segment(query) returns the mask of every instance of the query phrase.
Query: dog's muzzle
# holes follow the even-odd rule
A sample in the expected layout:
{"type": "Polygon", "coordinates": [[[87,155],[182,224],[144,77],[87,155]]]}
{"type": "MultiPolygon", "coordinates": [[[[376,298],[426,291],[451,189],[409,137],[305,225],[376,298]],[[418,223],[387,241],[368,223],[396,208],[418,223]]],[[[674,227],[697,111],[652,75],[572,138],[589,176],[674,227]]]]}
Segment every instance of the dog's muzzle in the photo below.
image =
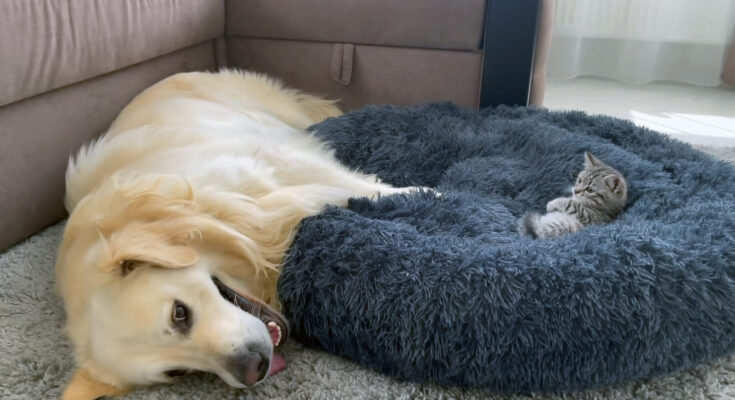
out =
{"type": "Polygon", "coordinates": [[[275,349],[287,341],[289,332],[288,325],[284,317],[261,301],[241,294],[227,286],[217,277],[211,277],[219,292],[225,299],[244,311],[257,317],[266,325],[274,350],[272,359],[268,357],[269,349],[247,348],[228,358],[228,369],[239,381],[247,386],[252,386],[262,380],[268,375],[276,373],[285,367],[285,359],[275,349]]]}
{"type": "Polygon", "coordinates": [[[211,277],[214,283],[223,297],[230,302],[244,311],[253,315],[260,319],[266,326],[270,335],[274,348],[279,347],[288,340],[289,332],[288,324],[284,317],[264,303],[258,300],[246,296],[239,293],[225,285],[221,280],[216,277],[211,277]]]}

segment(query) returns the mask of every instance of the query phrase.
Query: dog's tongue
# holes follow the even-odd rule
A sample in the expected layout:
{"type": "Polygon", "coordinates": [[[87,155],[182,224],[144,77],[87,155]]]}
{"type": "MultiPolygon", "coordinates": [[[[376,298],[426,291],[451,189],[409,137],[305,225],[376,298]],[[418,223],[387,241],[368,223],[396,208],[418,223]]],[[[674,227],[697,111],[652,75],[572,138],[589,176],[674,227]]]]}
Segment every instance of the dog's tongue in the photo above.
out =
{"type": "Polygon", "coordinates": [[[274,350],[270,364],[269,375],[274,375],[286,368],[286,360],[280,352],[274,350]]]}

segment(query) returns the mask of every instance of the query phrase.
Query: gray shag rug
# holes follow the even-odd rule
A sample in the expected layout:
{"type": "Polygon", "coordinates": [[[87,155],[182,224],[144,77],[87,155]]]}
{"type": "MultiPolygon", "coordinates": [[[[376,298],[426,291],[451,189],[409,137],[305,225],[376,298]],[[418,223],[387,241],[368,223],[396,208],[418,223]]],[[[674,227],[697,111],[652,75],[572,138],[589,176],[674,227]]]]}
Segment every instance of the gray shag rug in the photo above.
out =
{"type": "MultiPolygon", "coordinates": [[[[131,399],[178,399],[201,398],[232,399],[473,399],[706,399],[735,399],[735,355],[676,374],[604,390],[561,394],[538,394],[530,396],[504,396],[481,390],[466,390],[400,382],[330,354],[306,348],[293,341],[284,348],[289,365],[286,370],[250,390],[235,390],[211,375],[189,376],[172,385],[150,387],[137,390],[125,397],[131,399]]],[[[54,292],[53,277],[54,260],[64,224],[58,224],[43,231],[0,255],[0,372],[0,399],[39,399],[58,398],[73,373],[72,347],[62,332],[64,315],[60,300],[54,292]]],[[[716,149],[701,148],[735,163],[735,148],[716,149]]]]}

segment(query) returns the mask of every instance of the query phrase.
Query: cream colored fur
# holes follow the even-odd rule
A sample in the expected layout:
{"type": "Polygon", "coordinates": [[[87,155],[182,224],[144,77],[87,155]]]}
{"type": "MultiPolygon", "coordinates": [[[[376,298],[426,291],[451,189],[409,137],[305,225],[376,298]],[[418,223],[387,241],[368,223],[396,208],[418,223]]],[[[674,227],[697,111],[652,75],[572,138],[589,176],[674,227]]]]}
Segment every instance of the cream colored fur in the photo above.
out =
{"type": "Polygon", "coordinates": [[[229,286],[278,310],[275,288],[281,262],[300,220],[319,211],[327,204],[345,205],[348,197],[385,195],[408,190],[392,188],[373,177],[343,167],[324,145],[304,130],[309,126],[341,112],[330,102],[283,86],[278,82],[259,74],[228,71],[219,73],[184,73],[167,78],[141,93],[124,109],[102,138],[82,149],[68,166],[66,203],[70,215],[56,265],[58,290],[65,302],[68,333],[74,343],[79,370],[64,396],[70,399],[85,399],[120,393],[138,385],[169,381],[163,374],[167,369],[180,368],[213,371],[233,386],[244,386],[222,363],[222,358],[242,345],[273,349],[264,323],[220,297],[210,278],[215,275],[229,286]],[[187,338],[171,332],[169,319],[174,299],[189,304],[196,319],[187,338]],[[125,268],[135,266],[129,274],[125,268]]]}

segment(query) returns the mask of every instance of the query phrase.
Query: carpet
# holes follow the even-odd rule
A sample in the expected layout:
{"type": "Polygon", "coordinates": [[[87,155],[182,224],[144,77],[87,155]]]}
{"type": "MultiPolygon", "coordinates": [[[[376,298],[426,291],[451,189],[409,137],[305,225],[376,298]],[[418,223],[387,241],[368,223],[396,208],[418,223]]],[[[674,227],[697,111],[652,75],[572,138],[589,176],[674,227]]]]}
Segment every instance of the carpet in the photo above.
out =
{"type": "MultiPolygon", "coordinates": [[[[294,341],[286,344],[285,353],[289,363],[285,371],[250,390],[234,390],[213,376],[203,374],[182,378],[177,384],[148,387],[133,392],[124,399],[188,399],[192,398],[237,399],[483,399],[491,400],[550,399],[655,399],[665,400],[688,399],[735,399],[735,355],[674,374],[650,380],[643,380],[627,385],[596,391],[556,394],[535,394],[531,396],[505,396],[486,391],[439,387],[434,385],[400,382],[330,354],[306,348],[294,341]]],[[[53,268],[56,251],[64,225],[58,224],[39,233],[0,255],[0,380],[0,399],[57,399],[73,373],[70,342],[62,335],[63,311],[60,301],[53,289],[53,268]]],[[[706,149],[714,154],[735,162],[735,149],[706,149]]]]}

